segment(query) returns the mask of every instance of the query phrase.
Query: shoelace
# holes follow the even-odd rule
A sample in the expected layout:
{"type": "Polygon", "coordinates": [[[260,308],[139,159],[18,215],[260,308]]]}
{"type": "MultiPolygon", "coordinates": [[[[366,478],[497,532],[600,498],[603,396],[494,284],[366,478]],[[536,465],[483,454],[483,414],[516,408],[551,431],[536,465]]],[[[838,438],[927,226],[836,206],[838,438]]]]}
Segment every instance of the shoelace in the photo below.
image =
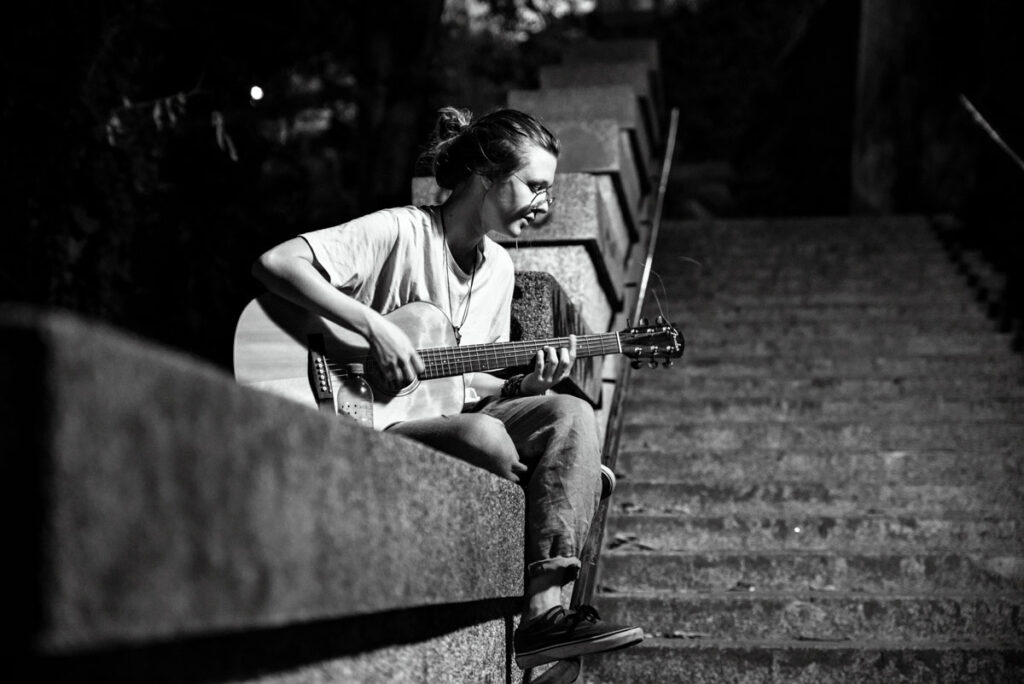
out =
{"type": "Polygon", "coordinates": [[[574,627],[585,621],[595,623],[601,620],[595,608],[589,605],[581,605],[566,612],[565,617],[566,621],[570,622],[574,627]]]}

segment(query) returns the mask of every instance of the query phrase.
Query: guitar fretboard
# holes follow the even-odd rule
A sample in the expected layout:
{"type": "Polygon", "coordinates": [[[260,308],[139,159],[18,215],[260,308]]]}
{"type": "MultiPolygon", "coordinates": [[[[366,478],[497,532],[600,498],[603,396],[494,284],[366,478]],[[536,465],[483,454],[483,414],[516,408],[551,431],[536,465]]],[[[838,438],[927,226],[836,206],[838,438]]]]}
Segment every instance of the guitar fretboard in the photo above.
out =
{"type": "MultiPolygon", "coordinates": [[[[418,350],[426,368],[419,376],[424,379],[452,376],[471,372],[492,371],[530,364],[537,351],[547,346],[557,347],[569,347],[569,337],[559,337],[515,342],[469,345],[460,347],[433,348],[418,350]]],[[[612,354],[621,352],[621,344],[618,332],[577,336],[577,358],[612,354]]]]}

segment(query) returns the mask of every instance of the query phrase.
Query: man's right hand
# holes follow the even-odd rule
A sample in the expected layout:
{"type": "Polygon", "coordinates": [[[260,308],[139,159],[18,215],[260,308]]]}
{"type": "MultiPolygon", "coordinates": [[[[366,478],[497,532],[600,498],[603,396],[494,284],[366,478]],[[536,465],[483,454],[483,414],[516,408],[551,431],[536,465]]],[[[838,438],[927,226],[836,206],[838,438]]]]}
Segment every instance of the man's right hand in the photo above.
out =
{"type": "Polygon", "coordinates": [[[373,355],[385,379],[395,388],[405,387],[414,381],[425,368],[423,361],[406,333],[399,327],[380,315],[372,316],[368,338],[373,355]]]}

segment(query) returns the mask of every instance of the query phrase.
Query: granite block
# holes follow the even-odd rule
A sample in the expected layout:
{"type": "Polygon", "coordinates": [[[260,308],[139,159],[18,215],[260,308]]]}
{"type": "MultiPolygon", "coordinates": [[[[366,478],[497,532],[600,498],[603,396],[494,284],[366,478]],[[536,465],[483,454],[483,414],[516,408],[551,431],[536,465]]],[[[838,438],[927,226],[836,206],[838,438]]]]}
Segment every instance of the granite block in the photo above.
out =
{"type": "Polygon", "coordinates": [[[649,137],[648,142],[654,147],[660,138],[660,103],[656,99],[652,73],[646,61],[639,60],[619,61],[605,61],[599,62],[581,62],[541,66],[539,73],[540,88],[556,88],[580,86],[597,86],[623,84],[633,87],[638,97],[649,137]]]}
{"type": "Polygon", "coordinates": [[[635,158],[642,182],[649,180],[653,173],[650,138],[640,107],[640,103],[634,86],[620,85],[580,86],[531,90],[514,89],[509,91],[507,101],[509,106],[531,114],[539,118],[542,122],[569,119],[581,120],[614,119],[621,127],[629,130],[635,158]]]}
{"type": "Polygon", "coordinates": [[[144,682],[148,684],[180,684],[186,682],[247,682],[274,683],[343,682],[347,684],[391,684],[401,682],[501,682],[521,684],[525,674],[511,659],[511,646],[520,600],[502,599],[388,612],[366,616],[312,622],[269,629],[229,633],[94,652],[32,659],[26,669],[32,673],[31,680],[75,684],[82,682],[144,682]]]}
{"type": "Polygon", "coordinates": [[[592,120],[569,120],[547,121],[546,125],[558,138],[561,144],[558,168],[561,172],[581,172],[608,175],[613,179],[619,203],[631,234],[638,234],[637,225],[640,219],[638,213],[641,202],[641,183],[631,146],[628,130],[620,128],[616,121],[609,119],[592,120]]]}
{"type": "MultiPolygon", "coordinates": [[[[554,277],[550,273],[536,272],[517,272],[512,306],[511,341],[544,339],[575,334],[580,336],[593,334],[584,322],[580,313],[554,277]]],[[[596,407],[601,403],[601,382],[604,360],[603,356],[578,357],[568,378],[556,387],[557,391],[583,398],[596,407]]]]}
{"type": "Polygon", "coordinates": [[[581,245],[556,246],[510,249],[509,252],[517,271],[543,271],[554,275],[580,313],[588,329],[597,332],[607,332],[617,303],[610,301],[606,290],[602,287],[596,268],[585,247],[581,245]]]}
{"type": "Polygon", "coordinates": [[[0,436],[6,448],[5,475],[20,482],[24,500],[6,504],[9,520],[21,519],[15,563],[4,564],[8,579],[33,578],[22,586],[39,588],[14,606],[12,620],[33,626],[32,651],[54,654],[231,631],[258,629],[415,607],[518,597],[522,593],[524,500],[520,487],[400,436],[369,430],[235,383],[225,372],[192,358],[66,314],[9,308],[0,318],[0,436]]]}
{"type": "Polygon", "coordinates": [[[599,219],[598,224],[601,228],[603,237],[601,242],[606,245],[615,245],[616,249],[610,256],[615,264],[622,269],[621,285],[617,289],[620,299],[627,275],[626,271],[633,247],[638,237],[629,227],[627,216],[629,212],[622,207],[619,195],[616,190],[613,177],[606,175],[598,175],[594,177],[597,185],[597,194],[599,219]]]}
{"type": "Polygon", "coordinates": [[[489,236],[509,248],[523,248],[561,244],[582,244],[586,249],[610,298],[615,302],[623,287],[625,262],[631,245],[630,236],[621,215],[610,180],[583,173],[558,173],[555,178],[554,189],[557,200],[546,214],[541,215],[535,223],[525,228],[517,239],[493,231],[489,236]],[[607,196],[601,197],[602,188],[607,196]],[[610,201],[616,205],[608,207],[610,201]]]}
{"type": "Polygon", "coordinates": [[[605,40],[585,40],[569,44],[562,51],[562,63],[574,63],[613,62],[639,60],[646,62],[650,71],[661,71],[658,43],[657,39],[637,38],[621,38],[605,40]]]}

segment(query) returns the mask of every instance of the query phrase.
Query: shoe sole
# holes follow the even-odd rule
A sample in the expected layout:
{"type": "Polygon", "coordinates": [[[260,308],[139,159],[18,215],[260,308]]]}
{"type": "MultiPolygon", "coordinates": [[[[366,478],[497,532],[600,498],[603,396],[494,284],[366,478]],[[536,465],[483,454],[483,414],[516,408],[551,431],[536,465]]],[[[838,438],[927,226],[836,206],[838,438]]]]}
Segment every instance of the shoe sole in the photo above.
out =
{"type": "Polygon", "coordinates": [[[615,489],[616,485],[616,477],[613,471],[607,466],[602,464],[600,468],[601,474],[602,489],[600,498],[603,500],[611,496],[615,489]]]}
{"type": "Polygon", "coordinates": [[[583,639],[573,642],[567,642],[550,647],[516,654],[516,663],[523,670],[559,660],[580,656],[617,650],[631,646],[641,642],[645,637],[641,627],[633,627],[616,632],[609,633],[595,639],[583,639]]]}

